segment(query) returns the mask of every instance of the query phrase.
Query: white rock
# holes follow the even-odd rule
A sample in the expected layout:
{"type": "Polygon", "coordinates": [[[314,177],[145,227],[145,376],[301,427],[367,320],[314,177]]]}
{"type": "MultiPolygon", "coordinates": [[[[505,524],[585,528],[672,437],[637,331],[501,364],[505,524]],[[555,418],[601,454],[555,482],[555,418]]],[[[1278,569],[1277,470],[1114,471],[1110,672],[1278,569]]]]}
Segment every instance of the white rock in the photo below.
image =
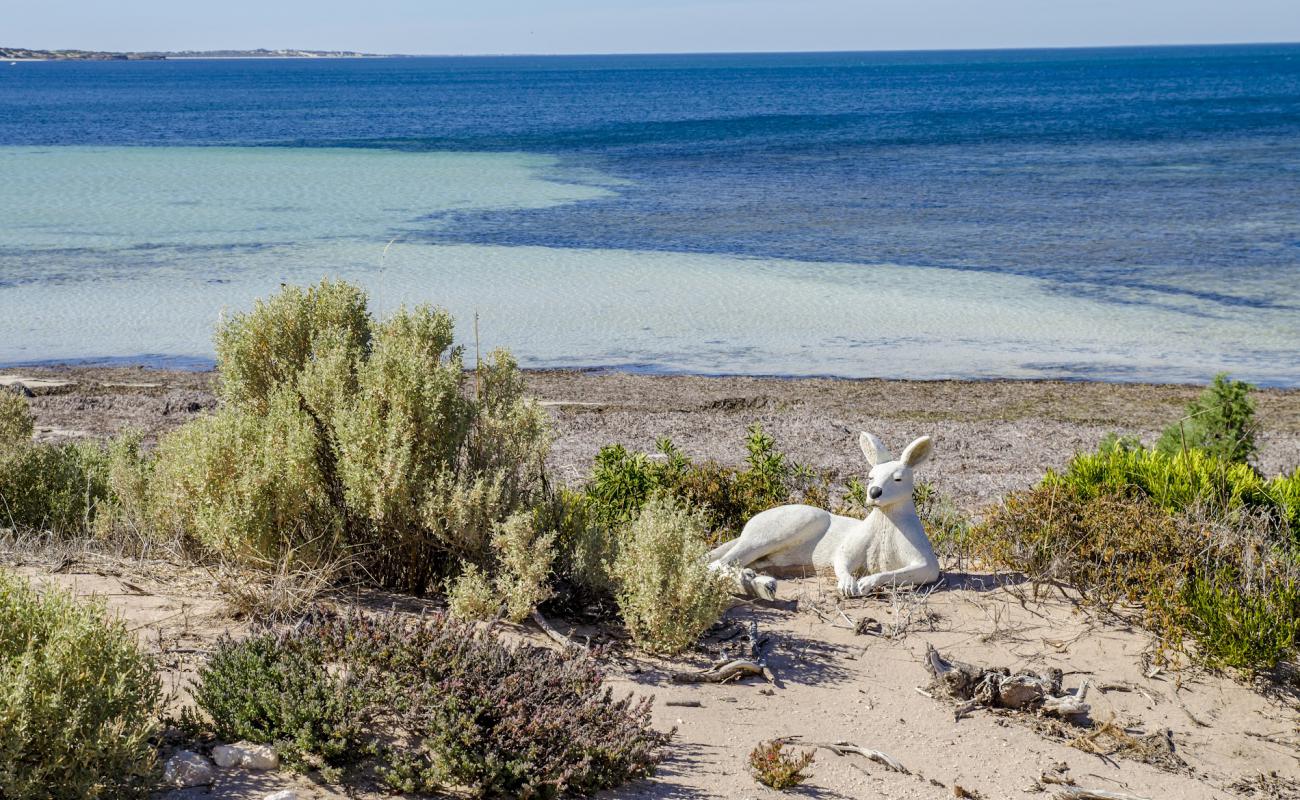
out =
{"type": "Polygon", "coordinates": [[[210,762],[199,754],[189,751],[179,751],[164,764],[163,777],[164,782],[168,785],[182,788],[212,784],[216,773],[210,762]]]}
{"type": "Polygon", "coordinates": [[[299,795],[295,790],[287,789],[268,794],[262,800],[299,800],[299,795]]]}
{"type": "Polygon", "coordinates": [[[213,748],[212,753],[213,759],[217,765],[223,768],[236,767],[252,770],[268,770],[278,768],[279,764],[278,756],[273,749],[265,745],[259,745],[247,742],[239,742],[232,745],[219,745],[213,748]]]}

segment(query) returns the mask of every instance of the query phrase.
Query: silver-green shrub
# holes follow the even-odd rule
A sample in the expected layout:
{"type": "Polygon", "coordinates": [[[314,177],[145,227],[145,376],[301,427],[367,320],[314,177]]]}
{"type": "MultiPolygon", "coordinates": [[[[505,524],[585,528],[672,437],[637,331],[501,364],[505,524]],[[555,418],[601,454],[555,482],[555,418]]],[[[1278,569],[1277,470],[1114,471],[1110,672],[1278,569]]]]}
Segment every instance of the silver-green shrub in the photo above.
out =
{"type": "Polygon", "coordinates": [[[265,414],[273,394],[286,387],[316,389],[306,393],[319,414],[328,416],[330,402],[354,387],[350,375],[369,349],[372,323],[364,291],[348,282],[324,280],[312,287],[286,286],[270,298],[256,301],[252,311],[223,317],[215,338],[221,397],[228,406],[265,414]]]}
{"type": "Polygon", "coordinates": [[[34,422],[28,402],[24,397],[12,392],[0,389],[0,453],[13,450],[30,442],[34,431],[34,422]]]}
{"type": "Polygon", "coordinates": [[[336,545],[339,512],[331,505],[318,457],[319,439],[311,420],[299,409],[291,392],[281,390],[268,399],[265,415],[226,407],[213,415],[195,420],[160,440],[148,501],[156,527],[192,539],[213,552],[237,558],[275,559],[288,548],[307,550],[315,543],[325,550],[336,545]]]}
{"type": "Polygon", "coordinates": [[[152,661],[138,650],[134,639],[120,620],[106,620],[102,603],[77,603],[68,593],[50,590],[38,594],[25,580],[0,571],[0,796],[8,800],[73,800],[147,797],[155,756],[150,740],[157,726],[161,688],[152,661]]]}
{"type": "MultiPolygon", "coordinates": [[[[427,307],[403,309],[382,323],[371,318],[363,291],[347,283],[326,281],[308,289],[289,287],[245,313],[225,318],[216,336],[223,408],[215,415],[187,425],[161,441],[150,493],[150,507],[157,520],[222,555],[275,560],[288,551],[350,558],[384,586],[420,593],[475,563],[495,575],[503,568],[491,545],[494,533],[517,513],[531,511],[541,497],[548,438],[543,410],[524,398],[522,377],[513,358],[499,351],[469,373],[454,339],[454,320],[444,311],[427,307]]],[[[535,536],[530,546],[539,550],[550,541],[535,536]]]]}
{"type": "Polygon", "coordinates": [[[108,459],[105,449],[97,442],[55,443],[22,443],[10,449],[0,450],[0,527],[45,531],[60,535],[76,535],[86,532],[92,525],[96,511],[108,496],[107,471],[108,459]]]}
{"type": "Polygon", "coordinates": [[[650,652],[676,654],[692,646],[704,632],[718,620],[728,604],[734,585],[727,576],[708,569],[706,564],[708,523],[702,511],[684,508],[666,496],[656,496],[643,506],[639,514],[625,530],[612,570],[619,584],[617,599],[627,627],[637,645],[650,652]]]}

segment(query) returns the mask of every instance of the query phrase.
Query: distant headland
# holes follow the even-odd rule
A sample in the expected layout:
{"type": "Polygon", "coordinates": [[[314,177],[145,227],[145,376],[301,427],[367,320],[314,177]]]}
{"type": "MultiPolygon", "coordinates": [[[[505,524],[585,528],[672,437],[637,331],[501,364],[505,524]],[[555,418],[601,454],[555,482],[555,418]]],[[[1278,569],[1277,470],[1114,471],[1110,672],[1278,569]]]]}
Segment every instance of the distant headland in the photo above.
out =
{"type": "Polygon", "coordinates": [[[390,55],[364,53],[352,51],[331,51],[288,49],[271,50],[267,49],[236,50],[116,52],[67,49],[63,50],[42,50],[19,48],[0,47],[0,60],[85,60],[98,61],[121,60],[156,60],[202,58],[251,58],[275,59],[280,58],[372,58],[395,57],[390,55]]]}

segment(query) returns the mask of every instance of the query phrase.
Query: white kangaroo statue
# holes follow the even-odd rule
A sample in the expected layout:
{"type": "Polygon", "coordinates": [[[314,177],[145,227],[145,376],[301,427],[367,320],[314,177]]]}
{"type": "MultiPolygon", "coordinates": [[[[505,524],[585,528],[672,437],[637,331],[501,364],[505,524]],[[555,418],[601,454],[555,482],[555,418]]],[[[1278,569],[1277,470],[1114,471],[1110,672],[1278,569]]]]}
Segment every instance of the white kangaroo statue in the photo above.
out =
{"type": "Polygon", "coordinates": [[[809,505],[782,505],[757,514],[746,523],[739,537],[714,549],[708,556],[710,568],[730,572],[743,589],[767,600],[775,597],[776,579],[767,573],[788,575],[833,570],[840,590],[847,597],[867,594],[880,587],[909,585],[918,586],[939,580],[939,565],[915,508],[913,469],[926,460],[932,452],[932,440],[926,435],[912,442],[895,461],[878,437],[864,431],[859,438],[860,447],[871,468],[866,489],[870,513],[864,520],[835,514],[809,505]]]}

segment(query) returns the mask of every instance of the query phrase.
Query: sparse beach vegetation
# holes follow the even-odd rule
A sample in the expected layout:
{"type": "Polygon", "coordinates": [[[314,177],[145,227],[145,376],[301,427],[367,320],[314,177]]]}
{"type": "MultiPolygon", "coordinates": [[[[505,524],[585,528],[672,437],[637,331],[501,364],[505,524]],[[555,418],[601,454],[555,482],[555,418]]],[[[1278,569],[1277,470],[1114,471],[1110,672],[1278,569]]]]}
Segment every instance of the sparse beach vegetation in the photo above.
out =
{"type": "Polygon", "coordinates": [[[154,660],[143,654],[123,621],[108,618],[102,602],[83,603],[62,590],[36,590],[23,578],[0,569],[0,796],[12,800],[85,800],[147,797],[152,788],[156,752],[152,739],[159,727],[161,683],[154,660]]]}
{"type": "MultiPolygon", "coordinates": [[[[670,736],[651,727],[649,700],[615,699],[602,684],[601,649],[549,651],[499,640],[499,626],[523,622],[544,606],[624,630],[634,648],[659,657],[690,655],[732,602],[733,583],[704,567],[708,547],[737,535],[748,517],[774,505],[798,501],[858,516],[867,510],[863,486],[852,477],[802,466],[758,422],[747,427],[740,466],[690,455],[664,437],[650,454],[616,443],[599,448],[587,474],[564,484],[546,465],[552,435],[544,409],[526,394],[523,375],[505,351],[467,365],[446,312],[422,306],[376,320],[360,288],[325,280],[309,288],[290,287],[221,323],[217,334],[219,405],[148,444],[142,433],[127,432],[108,441],[38,442],[27,399],[0,392],[0,522],[9,535],[116,546],[120,553],[162,552],[209,570],[243,616],[272,628],[218,641],[198,670],[184,724],[189,731],[273,745],[287,764],[335,783],[368,775],[397,792],[461,791],[479,797],[584,795],[649,773],[664,755],[670,736]],[[316,601],[344,584],[431,598],[448,609],[423,617],[323,612],[316,601]]],[[[1134,621],[1156,635],[1156,662],[1174,669],[1183,658],[1286,684],[1300,644],[1300,469],[1269,477],[1256,468],[1258,425],[1251,388],[1220,375],[1149,448],[1134,436],[1109,436],[1034,483],[971,515],[932,484],[918,484],[914,500],[938,553],[953,567],[995,570],[1073,594],[1100,615],[1134,621]]],[[[122,649],[129,637],[94,605],[80,607],[59,592],[36,593],[19,578],[0,578],[9,642],[36,642],[39,636],[9,636],[14,625],[66,619],[126,666],[121,674],[80,673],[98,692],[130,678],[131,746],[107,745],[90,729],[72,733],[126,777],[104,796],[128,796],[146,784],[159,696],[149,660],[122,649]]],[[[807,761],[757,749],[750,766],[786,787],[799,782],[807,761]]],[[[4,780],[33,781],[62,764],[53,750],[4,780]]],[[[12,702],[36,708],[46,688],[28,682],[15,687],[12,702]]],[[[4,795],[37,796],[15,783],[4,795]]]]}

